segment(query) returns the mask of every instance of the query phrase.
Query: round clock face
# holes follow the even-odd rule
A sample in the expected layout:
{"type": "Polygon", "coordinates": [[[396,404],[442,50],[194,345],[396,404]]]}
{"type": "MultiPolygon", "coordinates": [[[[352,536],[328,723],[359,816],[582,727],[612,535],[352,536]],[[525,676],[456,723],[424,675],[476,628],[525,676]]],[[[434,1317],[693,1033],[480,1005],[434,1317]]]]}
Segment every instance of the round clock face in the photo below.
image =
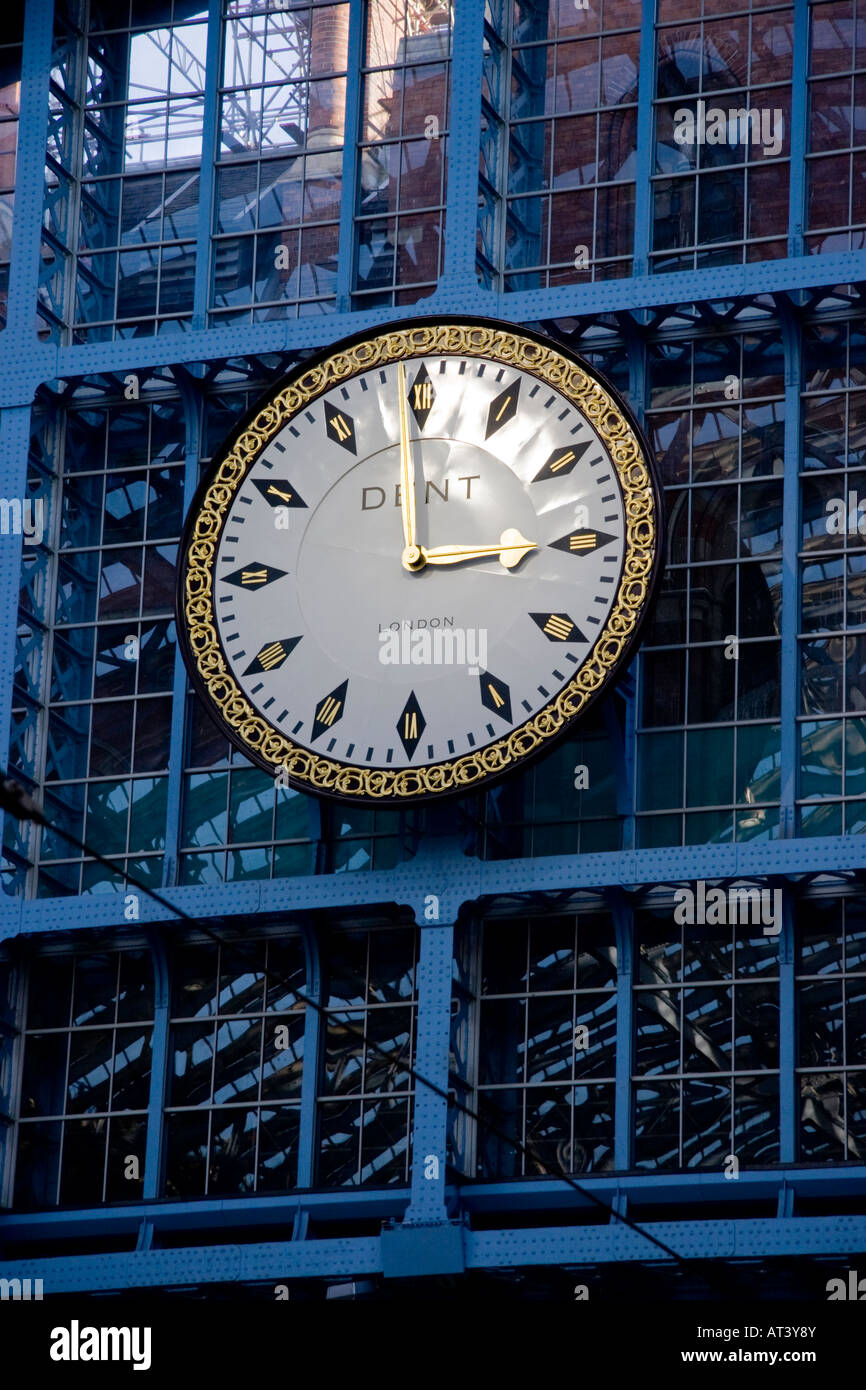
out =
{"type": "Polygon", "coordinates": [[[295,786],[358,801],[414,801],[475,788],[549,746],[613,679],[634,639],[654,587],[660,549],[658,492],[645,446],[623,405],[591,369],[544,339],[493,321],[429,319],[400,324],[338,344],[282,381],[228,445],[196,495],[183,543],[179,609],[187,662],[198,690],[227,733],[252,759],[295,786]]]}

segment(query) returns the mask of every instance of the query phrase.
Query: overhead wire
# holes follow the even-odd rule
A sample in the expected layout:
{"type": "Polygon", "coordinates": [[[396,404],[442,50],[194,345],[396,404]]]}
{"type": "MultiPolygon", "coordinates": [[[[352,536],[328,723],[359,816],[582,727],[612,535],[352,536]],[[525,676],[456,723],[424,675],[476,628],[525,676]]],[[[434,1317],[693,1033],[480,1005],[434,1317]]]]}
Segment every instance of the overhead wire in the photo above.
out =
{"type": "MultiPolygon", "coordinates": [[[[27,820],[59,834],[83,854],[101,864],[179,919],[220,946],[242,947],[246,938],[240,933],[240,941],[228,941],[145,882],[58,824],[51,821],[16,780],[0,768],[0,808],[20,820],[27,820]]],[[[401,1057],[368,1037],[364,1029],[350,1024],[340,1018],[346,1033],[361,1042],[366,1048],[406,1073],[417,1086],[422,1086],[531,1161],[534,1157],[524,1142],[500,1128],[491,1120],[419,1072],[401,1057]]],[[[569,1173],[548,1174],[553,1181],[563,1182],[578,1195],[653,1245],[665,1256],[687,1270],[702,1269],[704,1263],[681,1255],[664,1241],[573,1178],[569,1173]]],[[[257,972],[327,1020],[345,1014],[345,1008],[330,1008],[287,986],[285,980],[257,961],[251,962],[257,972]]]]}

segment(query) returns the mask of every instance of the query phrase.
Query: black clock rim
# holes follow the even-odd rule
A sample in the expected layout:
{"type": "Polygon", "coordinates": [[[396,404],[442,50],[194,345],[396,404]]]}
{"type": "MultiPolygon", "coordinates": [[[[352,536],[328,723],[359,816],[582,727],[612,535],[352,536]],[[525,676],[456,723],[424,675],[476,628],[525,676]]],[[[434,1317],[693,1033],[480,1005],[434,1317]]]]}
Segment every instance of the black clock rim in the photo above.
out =
{"type": "Polygon", "coordinates": [[[522,757],[518,763],[466,786],[396,798],[345,794],[286,775],[285,780],[294,790],[345,806],[406,810],[479,795],[530,768],[564,741],[602,698],[613,695],[631,661],[647,620],[655,610],[666,560],[667,528],[657,462],[645,431],[615,385],[594,364],[584,361],[566,344],[552,336],[510,321],[485,316],[441,313],[383,320],[336,340],[299,360],[291,370],[263,390],[225,439],[197,484],[182,528],[175,591],[175,616],[177,636],[188,679],[215,728],[254,766],[276,779],[279,769],[256,753],[220,718],[209,697],[188,638],[184,616],[185,583],[189,545],[202,500],[224,458],[277,391],[283,390],[311,369],[341,350],[387,332],[451,324],[517,333],[546,348],[552,347],[590,373],[608,393],[640,442],[650,481],[656,518],[656,547],[645,603],[619,658],[616,676],[589,695],[581,710],[544,744],[522,757]]]}

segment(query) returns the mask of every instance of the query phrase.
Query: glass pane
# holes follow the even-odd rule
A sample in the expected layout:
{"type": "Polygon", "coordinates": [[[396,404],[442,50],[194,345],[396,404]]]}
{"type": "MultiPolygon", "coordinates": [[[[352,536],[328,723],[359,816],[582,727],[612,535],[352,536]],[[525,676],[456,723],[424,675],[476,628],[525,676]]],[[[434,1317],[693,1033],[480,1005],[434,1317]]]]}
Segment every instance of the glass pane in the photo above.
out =
{"type": "Polygon", "coordinates": [[[211,1120],[211,1131],[208,1188],[209,1193],[220,1194],[251,1192],[255,1185],[255,1161],[257,1134],[257,1109],[232,1108],[214,1111],[211,1120]]]}
{"type": "Polygon", "coordinates": [[[99,1205],[103,1200],[104,1176],[106,1156],[108,1121],[103,1119],[69,1121],[64,1125],[63,1154],[60,1188],[60,1205],[99,1205]]]}
{"type": "Polygon", "coordinates": [[[64,1033],[51,1033],[44,1035],[30,1035],[26,1042],[21,1088],[20,1111],[22,1119],[43,1115],[62,1115],[64,1111],[68,1035],[64,1033]]]}
{"type": "Polygon", "coordinates": [[[300,1120],[298,1110],[291,1107],[280,1107],[273,1109],[261,1109],[260,1114],[257,1191],[262,1192],[277,1192],[290,1190],[295,1186],[297,1169],[297,1150],[300,1120]]]}
{"type": "Polygon", "coordinates": [[[208,1114],[179,1113],[166,1115],[166,1160],[165,1191],[167,1196],[187,1196],[191,1197],[204,1195],[206,1187],[208,1148],[208,1114]]]}
{"type": "Polygon", "coordinates": [[[119,960],[117,953],[103,955],[81,956],[75,960],[75,985],[72,1015],[72,1024],[77,1027],[98,1022],[113,1021],[115,1016],[119,960]]]}
{"type": "Polygon", "coordinates": [[[173,1030],[173,1066],[169,1089],[170,1103],[184,1105],[204,1105],[211,1099],[212,1083],[211,1078],[214,1048],[214,1025],[197,1023],[178,1026],[173,1030]]]}
{"type": "Polygon", "coordinates": [[[131,1027],[118,1029],[115,1034],[113,1067],[114,1073],[111,1102],[111,1110],[143,1110],[149,1104],[151,1057],[151,1030],[131,1027]]]}

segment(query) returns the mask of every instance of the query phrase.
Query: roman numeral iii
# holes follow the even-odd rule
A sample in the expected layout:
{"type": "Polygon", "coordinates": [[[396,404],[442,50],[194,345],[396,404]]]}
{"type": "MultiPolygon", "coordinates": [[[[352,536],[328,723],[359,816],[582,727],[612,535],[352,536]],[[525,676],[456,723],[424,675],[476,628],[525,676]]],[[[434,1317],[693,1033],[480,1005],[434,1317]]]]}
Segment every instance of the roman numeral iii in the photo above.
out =
{"type": "Polygon", "coordinates": [[[315,710],[311,736],[314,740],[327,730],[331,729],[344,715],[348,684],[348,678],[320,700],[315,710]]]}
{"type": "Polygon", "coordinates": [[[257,674],[277,669],[283,664],[294,649],[301,640],[300,636],[276,640],[263,646],[258,652],[253,660],[243,673],[245,675],[257,674]]]}

